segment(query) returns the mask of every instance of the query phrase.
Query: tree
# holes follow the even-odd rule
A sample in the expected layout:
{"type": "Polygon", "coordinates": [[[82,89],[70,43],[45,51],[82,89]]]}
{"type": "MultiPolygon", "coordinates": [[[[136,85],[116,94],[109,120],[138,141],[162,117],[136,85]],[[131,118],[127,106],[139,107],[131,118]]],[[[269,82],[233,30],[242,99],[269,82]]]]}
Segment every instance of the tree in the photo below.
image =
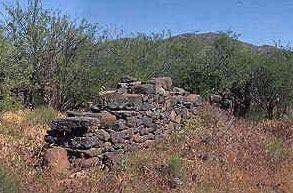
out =
{"type": "Polygon", "coordinates": [[[292,69],[293,67],[292,52],[287,50],[275,50],[272,54],[261,59],[262,63],[252,71],[251,78],[251,88],[252,100],[262,109],[266,112],[266,117],[270,119],[279,117],[286,112],[286,109],[292,105],[293,97],[293,85],[292,87],[293,80],[292,76],[293,72],[292,69]]]}
{"type": "Polygon", "coordinates": [[[34,105],[44,104],[63,110],[73,108],[81,105],[89,96],[89,91],[91,87],[90,78],[91,73],[90,64],[84,62],[86,57],[91,57],[94,44],[98,43],[96,38],[97,26],[90,24],[84,20],[77,23],[73,22],[68,16],[64,16],[56,12],[43,9],[41,0],[28,0],[28,9],[22,8],[18,2],[15,6],[5,6],[7,15],[5,19],[5,34],[11,44],[15,50],[14,54],[10,54],[10,65],[18,65],[15,69],[19,81],[14,90],[18,94],[22,94],[26,105],[34,105]]]}

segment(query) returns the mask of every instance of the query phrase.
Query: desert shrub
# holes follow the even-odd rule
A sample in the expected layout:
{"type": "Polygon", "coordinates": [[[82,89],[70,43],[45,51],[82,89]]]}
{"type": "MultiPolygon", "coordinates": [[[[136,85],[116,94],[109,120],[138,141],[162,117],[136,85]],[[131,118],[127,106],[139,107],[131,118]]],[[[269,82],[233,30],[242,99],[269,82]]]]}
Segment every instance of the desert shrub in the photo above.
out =
{"type": "Polygon", "coordinates": [[[0,167],[0,193],[18,193],[19,191],[19,185],[17,180],[12,176],[7,174],[7,173],[1,165],[0,167]]]}
{"type": "Polygon", "coordinates": [[[27,113],[26,118],[30,123],[37,124],[41,124],[48,123],[57,116],[57,111],[50,107],[46,107],[42,106],[43,107],[39,107],[34,110],[27,113]]]}
{"type": "Polygon", "coordinates": [[[282,119],[286,121],[293,121],[293,114],[286,114],[288,115],[283,115],[282,119]]]}
{"type": "Polygon", "coordinates": [[[10,136],[16,138],[21,138],[22,136],[20,130],[16,128],[11,125],[7,124],[2,124],[0,130],[0,134],[7,135],[5,136],[10,136]]]}
{"type": "Polygon", "coordinates": [[[279,140],[276,140],[267,144],[266,147],[266,151],[269,157],[275,158],[279,158],[287,156],[290,152],[289,149],[286,148],[283,143],[282,139],[277,139],[279,140]]]}
{"type": "Polygon", "coordinates": [[[250,110],[248,116],[247,114],[247,119],[254,121],[260,121],[265,119],[265,111],[261,109],[254,108],[250,110]]]}
{"type": "Polygon", "coordinates": [[[199,182],[198,184],[197,182],[197,186],[195,191],[193,192],[196,193],[208,193],[210,191],[211,187],[211,185],[207,183],[203,182],[199,182]]]}

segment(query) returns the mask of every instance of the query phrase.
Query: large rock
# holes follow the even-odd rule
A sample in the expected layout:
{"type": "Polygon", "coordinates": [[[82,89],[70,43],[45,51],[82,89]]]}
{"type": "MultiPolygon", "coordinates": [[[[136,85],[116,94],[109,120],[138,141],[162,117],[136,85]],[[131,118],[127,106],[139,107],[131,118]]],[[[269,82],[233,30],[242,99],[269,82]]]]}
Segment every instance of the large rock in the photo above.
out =
{"type": "Polygon", "coordinates": [[[96,130],[95,134],[100,140],[105,141],[105,142],[110,140],[111,137],[109,133],[102,129],[101,129],[97,131],[96,130]]]}
{"type": "Polygon", "coordinates": [[[120,111],[112,111],[111,113],[115,115],[117,118],[122,119],[127,119],[128,117],[132,117],[138,115],[139,113],[135,111],[130,111],[122,110],[120,111]]]}
{"type": "Polygon", "coordinates": [[[178,95],[174,95],[172,96],[171,97],[171,106],[181,105],[185,103],[187,100],[188,99],[184,96],[178,95]]]}
{"type": "Polygon", "coordinates": [[[142,103],[141,105],[137,106],[135,110],[140,111],[144,111],[155,110],[156,108],[156,106],[152,104],[148,103],[142,103]]]}
{"type": "Polygon", "coordinates": [[[51,122],[51,128],[54,130],[58,130],[58,131],[70,133],[74,135],[75,136],[80,136],[85,133],[90,129],[94,129],[100,127],[100,123],[99,119],[90,117],[69,117],[67,118],[62,118],[56,119],[51,122]]]}
{"type": "Polygon", "coordinates": [[[159,90],[157,89],[162,88],[166,90],[170,90],[172,86],[172,79],[169,77],[162,77],[158,78],[154,78],[147,81],[146,82],[147,84],[151,84],[155,85],[156,90],[159,90]]]}
{"type": "Polygon", "coordinates": [[[129,107],[130,104],[131,106],[134,105],[138,105],[142,103],[142,96],[139,94],[123,94],[125,95],[121,95],[125,98],[126,103],[129,107]]]}
{"type": "Polygon", "coordinates": [[[140,84],[142,85],[137,85],[133,86],[130,88],[130,92],[136,94],[154,94],[156,93],[156,89],[154,84],[140,84]]]}
{"type": "Polygon", "coordinates": [[[70,163],[68,158],[67,151],[64,149],[59,147],[55,147],[55,148],[48,149],[45,153],[44,159],[44,163],[46,167],[47,167],[55,173],[66,173],[70,167],[70,163]]]}
{"type": "Polygon", "coordinates": [[[173,89],[174,94],[179,95],[188,95],[189,93],[189,92],[181,88],[175,87],[173,89]]]}
{"type": "Polygon", "coordinates": [[[99,119],[101,128],[102,127],[104,127],[106,128],[114,124],[117,119],[116,120],[116,116],[108,112],[104,111],[105,112],[96,113],[84,112],[68,111],[67,113],[68,117],[88,117],[95,118],[99,119]]]}
{"type": "Polygon", "coordinates": [[[115,131],[121,131],[129,128],[127,127],[126,122],[125,120],[120,120],[122,119],[118,120],[114,123],[116,124],[114,124],[109,128],[115,131]]]}
{"type": "Polygon", "coordinates": [[[130,132],[126,132],[120,131],[122,132],[113,132],[111,135],[111,142],[114,144],[125,143],[125,140],[130,138],[129,133],[130,132]]]}
{"type": "Polygon", "coordinates": [[[84,137],[75,137],[72,139],[67,142],[69,143],[64,144],[64,146],[69,148],[76,149],[85,149],[83,150],[89,149],[95,147],[100,147],[102,146],[104,141],[100,140],[99,137],[100,136],[86,136],[84,137]]]}
{"type": "Polygon", "coordinates": [[[220,104],[221,102],[223,97],[220,95],[215,95],[217,94],[210,96],[209,99],[210,104],[220,104]]]}
{"type": "MultiPolygon", "coordinates": [[[[102,96],[103,100],[101,98],[101,101],[103,101],[100,106],[102,105],[104,109],[112,111],[129,110],[134,110],[136,106],[142,104],[142,96],[139,94],[117,94],[119,95],[114,94],[114,95],[105,93],[107,94],[99,94],[102,96]]],[[[103,108],[99,107],[96,107],[96,109],[92,108],[93,111],[98,111],[103,108]]]]}
{"type": "Polygon", "coordinates": [[[130,76],[126,76],[121,79],[121,83],[131,83],[139,81],[135,78],[130,76]]]}
{"type": "Polygon", "coordinates": [[[189,94],[191,95],[188,95],[186,99],[187,99],[187,102],[189,102],[193,103],[194,106],[201,106],[203,103],[203,98],[199,95],[193,94],[189,94]]]}
{"type": "Polygon", "coordinates": [[[100,92],[98,95],[98,101],[99,105],[107,106],[112,104],[115,103],[119,103],[123,102],[124,98],[122,97],[121,93],[116,91],[117,90],[114,90],[110,91],[100,92]]]}

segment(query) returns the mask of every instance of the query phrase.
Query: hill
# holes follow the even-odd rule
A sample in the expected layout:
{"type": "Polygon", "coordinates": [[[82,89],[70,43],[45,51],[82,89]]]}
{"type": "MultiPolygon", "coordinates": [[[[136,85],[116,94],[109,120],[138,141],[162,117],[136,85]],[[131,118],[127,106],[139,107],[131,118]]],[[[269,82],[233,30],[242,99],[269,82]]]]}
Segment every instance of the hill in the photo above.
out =
{"type": "Polygon", "coordinates": [[[232,35],[217,33],[205,33],[201,34],[183,34],[172,37],[168,37],[163,35],[143,35],[133,38],[122,38],[105,42],[96,46],[95,59],[91,60],[101,81],[108,87],[114,87],[115,83],[126,74],[145,80],[155,76],[170,76],[175,81],[175,85],[189,89],[183,81],[184,77],[188,76],[187,73],[193,69],[204,65],[208,65],[207,62],[220,67],[222,61],[221,57],[225,57],[225,55],[229,55],[234,58],[224,62],[228,64],[233,60],[235,62],[246,60],[241,66],[249,65],[247,63],[253,63],[253,60],[260,56],[268,56],[278,50],[275,47],[266,45],[261,46],[257,46],[240,41],[232,35]],[[243,59],[245,57],[248,59],[243,59]]]}
{"type": "MultiPolygon", "coordinates": [[[[198,39],[198,40],[203,42],[203,45],[209,46],[213,46],[215,42],[216,41],[220,39],[223,34],[219,33],[215,33],[209,32],[211,33],[192,34],[183,34],[176,36],[173,37],[171,41],[175,39],[184,39],[191,41],[191,39],[198,39]]],[[[249,48],[256,52],[261,53],[269,53],[273,51],[276,47],[268,45],[257,46],[252,44],[248,43],[238,40],[235,41],[241,46],[239,47],[249,48]]]]}

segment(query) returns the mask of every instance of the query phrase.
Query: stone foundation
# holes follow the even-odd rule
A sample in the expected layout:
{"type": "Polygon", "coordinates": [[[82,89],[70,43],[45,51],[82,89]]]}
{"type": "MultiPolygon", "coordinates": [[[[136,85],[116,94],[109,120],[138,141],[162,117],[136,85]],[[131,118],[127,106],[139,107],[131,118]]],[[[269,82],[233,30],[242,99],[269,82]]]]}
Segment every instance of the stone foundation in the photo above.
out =
{"type": "Polygon", "coordinates": [[[161,138],[173,131],[180,128],[189,117],[192,109],[202,105],[202,98],[198,95],[190,94],[182,89],[174,87],[171,91],[172,81],[170,77],[155,78],[145,82],[140,82],[130,77],[125,77],[118,85],[119,88],[116,90],[99,93],[96,104],[90,106],[90,112],[67,112],[68,117],[57,119],[52,121],[51,128],[44,140],[51,145],[50,147],[58,146],[66,149],[70,157],[72,165],[95,165],[97,159],[104,160],[114,156],[118,153],[121,153],[142,147],[146,144],[150,142],[161,138]],[[89,161],[94,160],[92,164],[89,161]]]}

